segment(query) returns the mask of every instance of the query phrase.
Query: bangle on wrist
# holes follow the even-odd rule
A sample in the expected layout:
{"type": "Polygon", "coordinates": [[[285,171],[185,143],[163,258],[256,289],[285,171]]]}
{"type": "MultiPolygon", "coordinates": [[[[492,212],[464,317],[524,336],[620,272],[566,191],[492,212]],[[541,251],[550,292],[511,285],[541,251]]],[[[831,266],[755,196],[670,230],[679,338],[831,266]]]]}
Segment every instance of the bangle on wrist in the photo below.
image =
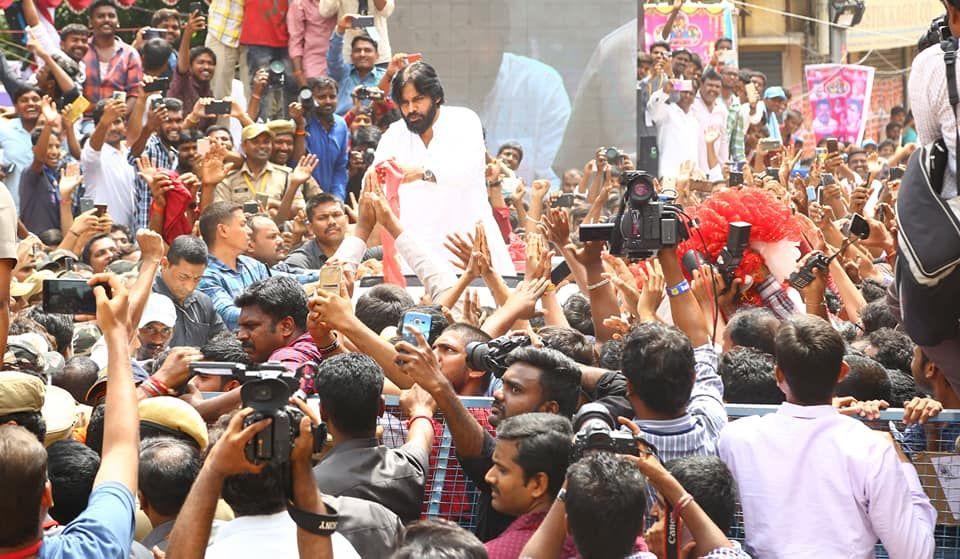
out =
{"type": "Polygon", "coordinates": [[[429,420],[432,426],[434,426],[434,421],[431,416],[423,415],[415,415],[407,420],[407,429],[409,430],[415,420],[420,419],[425,419],[429,420]]]}
{"type": "Polygon", "coordinates": [[[590,285],[587,286],[588,291],[592,291],[601,287],[608,285],[611,281],[608,279],[604,279],[594,284],[590,285]]]}
{"type": "Polygon", "coordinates": [[[688,493],[684,493],[677,501],[673,508],[673,512],[674,518],[679,517],[684,508],[688,506],[694,499],[692,495],[688,493]]]}

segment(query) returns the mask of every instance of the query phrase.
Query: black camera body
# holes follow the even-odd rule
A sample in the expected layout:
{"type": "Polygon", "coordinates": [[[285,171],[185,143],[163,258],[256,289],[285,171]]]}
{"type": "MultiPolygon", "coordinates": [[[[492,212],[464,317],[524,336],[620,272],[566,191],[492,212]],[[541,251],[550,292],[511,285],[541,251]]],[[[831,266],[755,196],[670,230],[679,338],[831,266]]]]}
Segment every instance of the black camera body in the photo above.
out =
{"type": "Polygon", "coordinates": [[[618,429],[616,421],[608,409],[602,403],[590,402],[582,406],[573,419],[574,441],[571,462],[575,462],[588,453],[598,451],[611,452],[617,454],[639,456],[636,439],[631,432],[618,429]]]}
{"type": "Polygon", "coordinates": [[[918,51],[922,51],[931,46],[936,45],[943,41],[951,39],[952,35],[947,18],[946,13],[932,20],[930,26],[926,32],[922,35],[918,41],[918,51]]]}
{"type": "Polygon", "coordinates": [[[744,251],[748,246],[752,224],[745,222],[739,221],[729,223],[728,236],[727,242],[725,246],[717,256],[717,268],[725,282],[725,292],[731,289],[736,269],[742,261],[744,251]]]}
{"type": "Polygon", "coordinates": [[[657,197],[652,176],[644,171],[628,171],[623,173],[621,181],[626,187],[626,195],[622,198],[620,210],[613,222],[581,225],[579,236],[581,241],[609,241],[611,254],[629,259],[638,259],[649,258],[662,248],[675,246],[688,237],[687,228],[680,218],[681,209],[677,206],[661,202],[657,197]]]}
{"type": "Polygon", "coordinates": [[[820,251],[814,251],[813,255],[802,265],[800,269],[794,272],[789,276],[788,281],[792,286],[798,289],[804,288],[814,281],[815,277],[813,271],[818,268],[822,273],[826,273],[833,257],[829,257],[820,251]]]}
{"type": "Polygon", "coordinates": [[[268,67],[268,82],[267,84],[268,88],[283,88],[285,85],[285,72],[286,70],[284,62],[279,60],[273,60],[268,67]]]}
{"type": "Polygon", "coordinates": [[[467,366],[474,370],[489,372],[497,378],[501,378],[508,367],[506,363],[507,356],[515,349],[532,344],[530,338],[525,335],[507,335],[493,339],[488,342],[469,342],[466,347],[466,358],[467,366]]]}
{"type": "Polygon", "coordinates": [[[356,88],[354,91],[355,98],[359,100],[379,100],[383,98],[383,93],[377,87],[365,87],[361,86],[356,88]]]}

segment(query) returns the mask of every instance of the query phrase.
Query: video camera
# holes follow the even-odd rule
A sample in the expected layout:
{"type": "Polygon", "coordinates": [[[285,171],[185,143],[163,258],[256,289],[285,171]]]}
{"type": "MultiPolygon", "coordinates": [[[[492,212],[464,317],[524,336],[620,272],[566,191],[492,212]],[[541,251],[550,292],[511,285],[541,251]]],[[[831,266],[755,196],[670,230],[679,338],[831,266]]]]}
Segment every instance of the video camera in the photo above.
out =
{"type": "Polygon", "coordinates": [[[597,224],[581,224],[579,235],[580,241],[609,241],[611,254],[629,259],[641,259],[651,257],[662,248],[675,246],[688,237],[687,227],[680,219],[681,210],[678,206],[663,203],[657,198],[653,177],[644,171],[626,171],[620,181],[626,188],[627,195],[623,196],[619,212],[612,222],[597,224]]]}
{"type": "Polygon", "coordinates": [[[918,51],[922,51],[931,46],[939,44],[942,41],[952,38],[952,34],[948,24],[946,13],[932,20],[928,30],[922,35],[918,41],[918,51]]]}
{"type": "Polygon", "coordinates": [[[489,372],[497,378],[501,378],[508,367],[506,363],[507,356],[515,349],[532,344],[530,338],[525,335],[505,335],[486,342],[469,342],[466,347],[466,363],[471,369],[479,371],[489,372]]]}
{"type": "Polygon", "coordinates": [[[571,462],[575,462],[591,451],[605,451],[617,454],[639,456],[636,439],[632,433],[619,429],[616,420],[607,408],[602,404],[594,402],[583,404],[573,419],[574,441],[571,462]]]}

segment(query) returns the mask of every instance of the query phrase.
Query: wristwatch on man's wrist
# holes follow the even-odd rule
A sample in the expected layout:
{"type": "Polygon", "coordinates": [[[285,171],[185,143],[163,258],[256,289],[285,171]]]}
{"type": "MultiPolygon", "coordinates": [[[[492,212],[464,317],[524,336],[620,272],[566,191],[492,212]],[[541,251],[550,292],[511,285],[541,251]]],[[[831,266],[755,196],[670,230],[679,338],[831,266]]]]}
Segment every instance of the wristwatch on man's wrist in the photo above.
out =
{"type": "Polygon", "coordinates": [[[430,169],[425,169],[423,172],[423,180],[425,181],[437,183],[436,178],[432,171],[428,170],[430,169]]]}

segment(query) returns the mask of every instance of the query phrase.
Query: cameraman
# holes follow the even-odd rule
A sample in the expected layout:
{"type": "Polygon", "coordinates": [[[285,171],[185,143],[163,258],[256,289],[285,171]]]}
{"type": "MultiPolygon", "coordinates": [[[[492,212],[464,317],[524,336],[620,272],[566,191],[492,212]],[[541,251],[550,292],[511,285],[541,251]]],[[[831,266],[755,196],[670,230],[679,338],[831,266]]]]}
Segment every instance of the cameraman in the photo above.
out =
{"type": "MultiPolygon", "coordinates": [[[[396,345],[398,367],[431,395],[444,415],[456,446],[457,456],[467,476],[474,482],[481,493],[478,505],[476,534],[483,541],[490,540],[500,534],[513,519],[491,509],[491,489],[485,478],[493,463],[493,457],[496,441],[462,403],[452,385],[440,369],[435,356],[420,333],[410,328],[416,338],[417,347],[403,340],[396,345]]],[[[495,391],[489,418],[490,424],[495,427],[503,420],[529,412],[547,412],[570,418],[575,411],[580,390],[581,372],[575,363],[555,350],[525,347],[514,350],[508,357],[508,368],[502,376],[503,389],[495,391]]]]}
{"type": "Polygon", "coordinates": [[[368,168],[372,164],[374,154],[381,137],[381,131],[374,126],[362,126],[353,131],[348,163],[348,175],[347,192],[355,196],[359,201],[363,183],[363,178],[368,168]]]}
{"type": "Polygon", "coordinates": [[[306,148],[307,152],[315,155],[319,162],[313,172],[313,177],[319,184],[323,192],[331,194],[342,200],[346,200],[347,166],[349,146],[349,130],[345,120],[336,113],[338,85],[334,80],[328,77],[309,79],[307,85],[312,95],[310,102],[303,107],[305,114],[306,148]]]}

